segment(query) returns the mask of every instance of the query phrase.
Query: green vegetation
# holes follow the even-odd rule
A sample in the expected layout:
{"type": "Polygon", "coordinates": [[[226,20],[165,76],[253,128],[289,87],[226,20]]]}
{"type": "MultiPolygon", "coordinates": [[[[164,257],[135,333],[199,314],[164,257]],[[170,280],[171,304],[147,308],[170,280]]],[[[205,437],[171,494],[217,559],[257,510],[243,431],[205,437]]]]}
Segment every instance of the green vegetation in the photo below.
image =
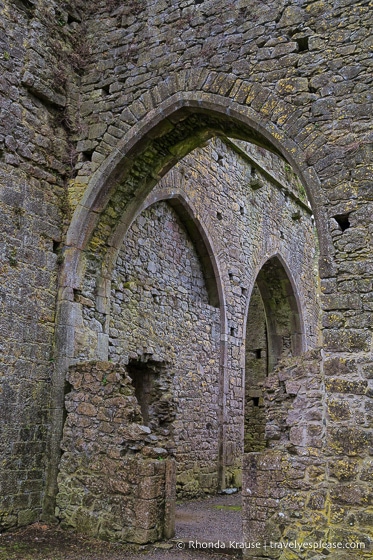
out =
{"type": "Polygon", "coordinates": [[[237,505],[214,505],[213,507],[216,509],[220,510],[229,511],[241,511],[242,507],[243,506],[237,505]]]}

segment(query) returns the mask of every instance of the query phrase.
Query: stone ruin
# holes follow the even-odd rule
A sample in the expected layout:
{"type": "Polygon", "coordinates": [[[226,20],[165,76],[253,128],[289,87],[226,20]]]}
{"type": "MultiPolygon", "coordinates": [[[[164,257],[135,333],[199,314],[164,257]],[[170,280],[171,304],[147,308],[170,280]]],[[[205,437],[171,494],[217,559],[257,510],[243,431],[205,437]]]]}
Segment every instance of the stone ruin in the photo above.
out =
{"type": "Polygon", "coordinates": [[[2,0],[0,49],[0,205],[2,220],[0,306],[1,530],[6,530],[44,518],[98,537],[141,543],[172,537],[175,497],[191,498],[242,485],[244,540],[261,542],[261,549],[244,551],[247,556],[285,558],[370,558],[372,547],[373,408],[372,309],[372,191],[371,6],[369,0],[285,1],[156,0],[72,0],[62,3],[42,0],[2,0]],[[266,542],[325,543],[317,549],[263,548],[266,542]],[[344,549],[328,549],[327,544],[342,543],[344,549]]]}

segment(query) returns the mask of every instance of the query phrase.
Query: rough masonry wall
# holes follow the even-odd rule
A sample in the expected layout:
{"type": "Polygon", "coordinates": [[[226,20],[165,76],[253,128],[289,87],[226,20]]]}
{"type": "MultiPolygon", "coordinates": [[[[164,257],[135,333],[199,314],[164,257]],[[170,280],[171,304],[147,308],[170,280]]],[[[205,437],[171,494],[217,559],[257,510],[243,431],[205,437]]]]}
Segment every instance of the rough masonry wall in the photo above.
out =
{"type": "MultiPolygon", "coordinates": [[[[360,190],[367,185],[358,152],[364,154],[363,141],[369,128],[366,117],[369,113],[369,58],[365,55],[370,49],[369,3],[365,1],[322,3],[304,2],[295,6],[286,6],[279,0],[264,5],[253,0],[221,6],[219,2],[206,1],[197,4],[189,0],[181,3],[141,1],[123,4],[96,2],[94,17],[88,15],[89,30],[88,39],[92,55],[90,64],[82,81],[82,100],[81,113],[85,122],[93,124],[81,135],[80,152],[95,150],[92,159],[79,172],[80,184],[88,181],[90,174],[116,146],[118,140],[147,110],[147,98],[139,100],[141,95],[154,89],[155,102],[161,102],[163,92],[156,87],[163,80],[170,82],[180,73],[180,90],[198,86],[200,93],[208,91],[216,79],[214,91],[225,96],[223,75],[242,80],[247,79],[256,84],[257,96],[253,104],[258,110],[267,102],[263,117],[285,125],[289,132],[304,142],[304,150],[311,166],[322,158],[323,162],[317,170],[326,180],[322,188],[336,192],[332,197],[334,205],[349,199],[348,178],[343,171],[344,164],[358,165],[355,178],[363,181],[360,190]],[[196,68],[204,79],[201,85],[191,69],[196,68]],[[274,99],[269,99],[266,87],[273,91],[274,99]]],[[[240,90],[240,81],[230,97],[252,102],[256,90],[240,90]]]]}
{"type": "MultiPolygon", "coordinates": [[[[96,117],[107,104],[99,95],[100,90],[109,91],[110,108],[117,112],[112,121],[107,109],[102,119],[103,137],[98,136],[92,166],[97,169],[128,129],[140,122],[148,126],[147,114],[167,105],[167,100],[177,95],[181,107],[193,95],[200,109],[210,110],[218,106],[229,122],[235,109],[244,118],[248,115],[269,133],[276,147],[280,145],[302,172],[316,216],[321,245],[320,275],[323,294],[323,345],[326,358],[336,362],[335,382],[327,387],[327,397],[343,401],[347,417],[339,424],[338,418],[330,418],[324,435],[336,456],[348,453],[343,442],[357,442],[353,453],[364,459],[370,457],[371,417],[371,371],[372,211],[371,188],[372,159],[371,94],[371,7],[368,1],[337,0],[332,2],[301,2],[291,6],[277,0],[264,5],[255,1],[234,4],[228,9],[219,2],[167,4],[146,2],[137,5],[136,15],[128,5],[111,14],[101,11],[108,27],[92,26],[92,35],[100,37],[93,56],[101,61],[100,72],[93,65],[85,83],[86,101],[84,109],[87,120],[96,117]],[[356,395],[365,414],[363,419],[351,409],[346,394],[356,395]],[[114,46],[122,54],[121,63],[109,56],[114,46]],[[129,105],[123,106],[123,83],[129,105]],[[351,364],[347,372],[342,366],[346,361],[351,364]]],[[[113,228],[117,202],[117,198],[95,230],[93,246],[105,243],[104,227],[113,228]]],[[[363,495],[365,487],[365,479],[353,475],[350,486],[363,495]]],[[[169,129],[182,127],[183,121],[175,117],[166,122],[169,129]]],[[[341,513],[341,528],[349,529],[349,517],[341,513]]],[[[331,477],[325,485],[338,489],[339,481],[331,477]]],[[[82,180],[89,182],[89,171],[82,170],[82,180]]],[[[311,523],[317,527],[320,519],[316,514],[311,523]]],[[[151,168],[157,171],[164,168],[155,164],[151,168]]],[[[357,507],[362,512],[366,506],[361,502],[357,507]]],[[[327,527],[333,519],[327,516],[327,527]]]]}
{"type": "MultiPolygon", "coordinates": [[[[234,146],[215,140],[204,149],[195,151],[161,181],[144,206],[160,197],[172,200],[176,193],[190,203],[195,216],[199,216],[218,257],[219,277],[227,303],[226,325],[221,324],[219,310],[209,305],[203,269],[175,210],[165,202],[156,202],[141,213],[133,223],[124,240],[113,275],[109,357],[123,364],[151,361],[160,363],[168,375],[166,394],[170,393],[176,408],[175,422],[169,422],[173,443],[171,447],[178,463],[178,490],[181,495],[191,496],[203,491],[215,491],[218,485],[240,485],[244,399],[243,384],[245,373],[245,326],[248,302],[256,275],[264,262],[274,254],[280,254],[291,271],[298,293],[304,324],[304,346],[316,345],[318,313],[314,275],[315,239],[310,212],[284,192],[284,187],[302,198],[290,179],[280,187],[256,165],[246,159],[246,152],[237,153],[234,146]],[[225,370],[221,369],[223,348],[222,341],[228,339],[228,355],[225,370]],[[225,470],[224,481],[218,480],[219,461],[225,470]],[[219,427],[224,424],[224,442],[219,441],[219,427]],[[223,457],[218,456],[218,445],[223,445],[223,457]]],[[[93,330],[97,322],[88,308],[84,316],[88,329],[93,330]]],[[[285,165],[277,158],[274,170],[280,171],[285,165]]],[[[252,150],[259,160],[265,159],[265,153],[252,150]]],[[[89,285],[82,296],[89,297],[89,285]]]]}
{"type": "Polygon", "coordinates": [[[54,2],[43,3],[6,1],[0,3],[0,205],[2,231],[0,245],[0,322],[1,344],[0,371],[0,405],[1,417],[0,528],[28,524],[39,518],[45,473],[47,436],[50,404],[50,387],[54,364],[54,335],[59,257],[64,226],[69,218],[65,186],[75,164],[75,156],[68,138],[75,124],[70,120],[65,87],[68,80],[71,93],[74,89],[74,70],[70,65],[70,54],[74,45],[74,23],[67,24],[68,12],[61,12],[54,2]]]}
{"type": "Polygon", "coordinates": [[[245,391],[244,414],[244,453],[262,450],[265,446],[265,430],[266,420],[264,412],[263,392],[262,387],[265,380],[268,374],[268,341],[265,310],[258,286],[255,285],[252,292],[248,312],[246,327],[245,352],[245,391]]]}
{"type": "MultiPolygon", "coordinates": [[[[325,244],[331,229],[336,228],[334,249],[339,253],[334,263],[331,254],[322,259],[325,290],[340,292],[344,302],[349,291],[344,281],[336,282],[337,268],[344,276],[364,274],[370,286],[369,261],[366,250],[370,242],[369,148],[370,80],[370,58],[366,55],[371,45],[369,2],[340,1],[324,3],[303,2],[295,6],[285,6],[280,0],[263,5],[253,1],[243,4],[237,3],[222,10],[219,2],[206,1],[198,4],[190,1],[169,6],[164,2],[141,2],[123,5],[98,3],[94,18],[88,19],[92,53],[92,60],[82,81],[82,117],[91,127],[82,135],[78,150],[84,152],[95,150],[90,161],[80,168],[76,188],[80,193],[92,174],[116,147],[125,133],[156,107],[178,92],[195,93],[202,106],[216,96],[250,108],[263,126],[275,126],[274,138],[290,151],[291,139],[297,164],[309,173],[309,188],[317,211],[327,201],[327,211],[319,225],[321,238],[325,244]],[[351,228],[340,237],[340,231],[332,216],[350,214],[351,228]],[[316,178],[322,182],[322,197],[311,183],[316,178]]],[[[337,309],[326,308],[326,342],[331,353],[341,346],[348,351],[368,351],[372,336],[366,329],[369,313],[367,295],[353,304],[352,317],[358,309],[361,319],[350,318],[342,334],[333,318],[337,309]]],[[[118,200],[108,210],[93,245],[98,243],[105,225],[112,227],[118,200]]]]}
{"type": "Polygon", "coordinates": [[[68,414],[61,446],[63,450],[60,467],[56,514],[64,527],[74,528],[89,535],[106,539],[143,543],[162,539],[167,531],[169,499],[175,500],[175,496],[170,494],[170,488],[174,487],[174,461],[168,458],[167,450],[160,447],[155,438],[150,435],[150,429],[141,423],[141,414],[130,378],[124,368],[110,362],[93,362],[74,366],[69,370],[68,379],[70,388],[65,401],[68,414]]]}
{"type": "Polygon", "coordinates": [[[371,489],[372,459],[366,452],[373,442],[369,428],[371,421],[369,410],[361,408],[361,399],[350,394],[341,399],[342,386],[351,391],[354,383],[359,394],[366,393],[366,384],[361,375],[361,365],[347,360],[324,359],[318,348],[297,359],[284,359],[266,380],[264,386],[266,421],[266,451],[245,454],[243,464],[243,516],[246,541],[261,542],[260,549],[244,551],[247,557],[264,558],[285,558],[285,546],[292,542],[294,558],[315,558],[324,553],[333,560],[353,558],[370,558],[372,551],[372,493],[371,489]],[[349,381],[347,377],[360,375],[360,381],[349,381]],[[338,383],[334,375],[344,376],[338,383]],[[324,386],[329,393],[325,397],[324,386]]]}
{"type": "MultiPolygon", "coordinates": [[[[254,160],[267,161],[264,151],[251,149],[251,156],[230,141],[215,140],[188,156],[162,179],[139,209],[122,242],[112,274],[108,359],[118,366],[116,377],[90,371],[105,367],[90,361],[92,349],[86,342],[105,330],[94,307],[94,282],[89,278],[77,296],[83,307],[78,354],[87,360],[73,368],[68,378],[73,387],[66,400],[67,417],[62,447],[64,451],[60,466],[57,516],[67,524],[92,535],[143,542],[161,537],[164,531],[159,517],[151,515],[145,528],[135,514],[132,526],[124,515],[121,519],[125,529],[119,530],[110,513],[115,502],[126,503],[126,512],[134,512],[138,506],[136,485],[128,485],[129,467],[121,458],[132,452],[131,461],[141,461],[148,442],[162,449],[162,456],[175,458],[177,467],[176,489],[181,497],[194,497],[227,486],[240,486],[245,404],[246,329],[255,329],[256,325],[246,321],[249,303],[256,279],[274,258],[289,271],[297,295],[302,328],[303,348],[315,346],[317,340],[318,310],[314,269],[316,242],[311,213],[293,176],[282,184],[254,160]],[[101,468],[95,464],[96,453],[115,458],[106,465],[111,474],[125,482],[126,499],[118,485],[108,487],[101,479],[101,468]],[[220,300],[212,304],[214,288],[220,300]],[[112,400],[112,391],[124,395],[112,400]],[[207,254],[215,266],[208,267],[207,254]],[[120,383],[115,390],[112,381],[120,383]],[[207,275],[215,273],[213,281],[207,275]]],[[[271,320],[283,321],[283,293],[279,287],[280,318],[274,304],[271,320]]],[[[278,176],[286,164],[272,155],[269,159],[278,176]]],[[[270,265],[270,284],[284,281],[282,276],[275,278],[276,266],[270,265]]],[[[288,339],[282,351],[287,355],[293,351],[288,339]]],[[[156,496],[163,504],[164,492],[160,490],[156,496]]],[[[152,497],[154,482],[149,481],[149,492],[152,497]]],[[[167,485],[160,473],[159,485],[167,485]]]]}
{"type": "Polygon", "coordinates": [[[202,492],[215,492],[217,488],[219,411],[220,341],[220,310],[210,305],[203,275],[196,251],[176,212],[165,202],[158,202],[143,211],[132,225],[124,241],[113,275],[109,358],[122,364],[145,365],[150,359],[154,366],[159,363],[159,381],[162,385],[154,395],[154,406],[159,409],[152,411],[149,425],[176,457],[178,466],[177,492],[183,497],[197,496],[202,492]],[[159,401],[164,402],[164,408],[159,408],[159,401]]]}
{"type": "MultiPolygon", "coordinates": [[[[53,378],[54,446],[48,453],[48,461],[57,465],[63,413],[64,378],[69,363],[88,353],[81,338],[81,295],[85,266],[97,315],[104,325],[106,293],[97,277],[117,226],[131,201],[141,202],[153,186],[168,168],[189,151],[182,143],[191,134],[195,148],[212,135],[229,130],[242,137],[268,144],[285,154],[301,174],[315,213],[321,247],[320,273],[321,277],[325,357],[335,365],[326,397],[345,404],[342,420],[330,418],[327,435],[331,447],[340,455],[347,453],[345,442],[354,442],[354,453],[361,458],[370,457],[372,366],[371,356],[372,228],[371,176],[372,172],[371,81],[372,12],[369,0],[302,1],[293,6],[277,0],[264,4],[253,0],[229,4],[216,1],[169,3],[149,0],[123,3],[101,1],[84,3],[80,16],[74,9],[57,10],[52,2],[0,2],[2,34],[1,71],[1,128],[2,211],[4,215],[6,249],[2,251],[2,271],[8,275],[2,284],[2,305],[4,353],[2,418],[4,465],[2,493],[3,525],[7,527],[34,519],[40,510],[41,470],[29,469],[29,447],[39,462],[45,443],[44,429],[31,433],[48,397],[27,400],[31,390],[49,393],[50,365],[44,356],[23,361],[47,341],[46,348],[52,350],[53,313],[54,273],[48,272],[40,284],[40,262],[46,255],[53,260],[62,238],[60,228],[66,209],[63,187],[67,170],[77,169],[79,176],[70,184],[69,201],[74,207],[87,189],[88,195],[72,221],[63,254],[66,264],[60,279],[57,347],[59,360],[53,378]],[[28,315],[18,290],[26,276],[41,306],[28,315]],[[65,60],[63,53],[83,53],[86,64],[77,96],[75,77],[82,58],[65,60]],[[18,248],[26,237],[22,233],[33,232],[32,248],[42,246],[42,253],[27,248],[27,258],[18,248]],[[361,416],[349,402],[356,396],[365,416],[361,416]],[[28,229],[17,229],[24,208],[28,229]],[[75,166],[75,153],[67,143],[67,137],[76,148],[80,159],[75,166]],[[194,119],[180,111],[188,105],[189,113],[200,111],[194,119]],[[72,45],[72,30],[84,43],[72,45]],[[39,342],[35,321],[40,319],[42,335],[39,342]],[[29,480],[20,494],[17,480],[25,481],[29,480]],[[132,145],[136,147],[126,160],[123,156],[132,145]],[[46,223],[54,229],[43,238],[46,223]],[[79,18],[87,25],[87,35],[80,27],[79,18]],[[123,180],[132,164],[130,182],[123,180]],[[146,138],[145,144],[136,144],[136,140],[146,138]],[[57,69],[57,83],[51,74],[57,69]],[[265,130],[264,139],[256,129],[265,130]],[[73,114],[81,118],[75,124],[73,114]]],[[[94,331],[92,356],[106,353],[108,333],[94,331]]],[[[56,470],[48,470],[47,490],[53,502],[56,470]]],[[[350,481],[357,494],[365,490],[365,479],[354,475],[350,481]]],[[[341,515],[341,526],[349,528],[349,518],[341,515]]],[[[355,507],[362,513],[366,508],[363,501],[355,507]]],[[[328,485],[338,487],[339,482],[329,478],[328,485]]]]}

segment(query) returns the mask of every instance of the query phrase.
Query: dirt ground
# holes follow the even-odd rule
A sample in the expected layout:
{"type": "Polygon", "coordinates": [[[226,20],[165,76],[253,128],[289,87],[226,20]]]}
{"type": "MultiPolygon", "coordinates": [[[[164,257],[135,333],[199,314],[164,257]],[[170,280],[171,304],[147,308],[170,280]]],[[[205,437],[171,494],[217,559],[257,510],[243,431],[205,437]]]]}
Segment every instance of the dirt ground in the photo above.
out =
{"type": "Polygon", "coordinates": [[[226,543],[241,540],[241,503],[239,494],[218,496],[200,501],[186,502],[177,506],[176,517],[176,534],[172,541],[143,546],[129,545],[100,541],[81,536],[71,531],[63,531],[59,528],[37,523],[22,529],[0,535],[0,560],[141,560],[203,560],[227,560],[241,557],[239,551],[230,550],[230,554],[226,554],[223,548],[219,553],[194,548],[201,542],[215,542],[226,543]]]}

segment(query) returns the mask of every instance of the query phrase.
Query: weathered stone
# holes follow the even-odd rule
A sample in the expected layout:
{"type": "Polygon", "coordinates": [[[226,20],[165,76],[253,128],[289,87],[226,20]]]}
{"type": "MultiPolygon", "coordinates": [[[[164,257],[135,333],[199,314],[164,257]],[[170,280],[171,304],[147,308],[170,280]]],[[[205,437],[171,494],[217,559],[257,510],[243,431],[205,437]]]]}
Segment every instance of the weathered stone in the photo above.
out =
{"type": "MultiPolygon", "coordinates": [[[[170,368],[179,369],[176,409],[167,407],[172,383],[162,389],[167,398],[157,401],[157,417],[168,423],[162,438],[179,438],[177,453],[191,474],[189,490],[200,489],[198,473],[187,457],[195,452],[190,434],[199,433],[198,453],[215,457],[220,447],[220,484],[235,474],[242,449],[244,341],[261,342],[266,321],[258,319],[257,339],[245,336],[244,328],[252,286],[266,259],[283,258],[301,312],[291,340],[278,303],[269,339],[279,343],[264,353],[262,343],[251,347],[251,369],[261,350],[273,363],[291,347],[303,350],[321,340],[324,363],[308,358],[309,375],[299,361],[285,363],[259,387],[265,367],[256,375],[246,410],[246,426],[252,445],[280,449],[287,461],[331,462],[353,454],[362,475],[349,481],[351,496],[366,495],[370,499],[367,462],[372,451],[371,361],[372,263],[371,252],[372,148],[370,76],[371,12],[368,1],[337,0],[332,6],[320,0],[285,6],[277,0],[265,4],[252,0],[245,7],[186,1],[124,4],[115,11],[113,3],[73,1],[70,15],[55,2],[7,2],[1,9],[0,93],[1,97],[0,163],[2,231],[0,304],[2,453],[1,462],[1,528],[36,520],[45,495],[45,514],[53,515],[59,450],[64,414],[65,375],[70,363],[120,356],[122,340],[127,341],[122,363],[146,359],[161,369],[167,353],[170,368]],[[131,300],[136,301],[130,289],[118,290],[113,303],[110,292],[116,250],[121,251],[123,237],[156,190],[159,196],[183,191],[197,218],[189,234],[193,266],[184,266],[173,301],[167,301],[167,287],[157,293],[144,284],[139,291],[143,308],[133,313],[136,334],[122,338],[123,327],[109,324],[131,300]],[[234,183],[240,167],[227,150],[188,155],[189,183],[169,174],[169,185],[159,179],[181,158],[216,135],[243,139],[281,154],[298,171],[315,215],[320,251],[319,273],[325,285],[320,336],[314,304],[304,306],[316,293],[311,271],[300,274],[299,259],[306,264],[306,244],[288,242],[303,237],[296,229],[308,220],[307,197],[266,175],[262,165],[259,182],[247,176],[234,183]],[[184,342],[153,345],[149,309],[169,318],[165,341],[184,330],[184,342]],[[212,405],[175,419],[172,415],[185,406],[193,388],[203,402],[212,405]],[[84,313],[64,313],[64,301],[81,307],[84,313]],[[189,294],[204,294],[200,306],[187,303],[189,294]],[[300,447],[288,441],[305,425],[300,447]],[[198,253],[197,232],[211,243],[198,253]],[[20,494],[19,482],[35,480],[36,485],[20,494]],[[221,354],[208,353],[222,341],[221,354]],[[221,283],[220,291],[211,289],[217,277],[221,283]],[[330,392],[325,400],[323,374],[330,392]],[[216,266],[207,265],[212,255],[216,266]]],[[[76,472],[76,457],[96,455],[95,430],[99,425],[108,459],[120,462],[121,457],[141,456],[149,435],[139,427],[143,416],[131,384],[120,385],[133,419],[114,405],[101,406],[117,389],[116,380],[100,377],[74,378],[74,399],[67,398],[66,448],[75,437],[76,452],[65,452],[64,477],[76,472]],[[119,449],[119,441],[134,439],[133,449],[119,449]]],[[[293,501],[274,485],[285,521],[263,503],[255,505],[257,535],[357,540],[369,543],[371,532],[363,501],[329,507],[330,519],[323,510],[308,508],[308,482],[292,474],[286,484],[293,501]],[[364,528],[359,532],[350,528],[360,519],[364,528]]],[[[156,529],[143,529],[100,518],[101,526],[87,510],[70,522],[104,538],[144,540],[158,538],[156,529]]],[[[71,488],[70,494],[59,493],[77,506],[83,499],[82,488],[71,488]]],[[[325,488],[312,488],[317,495],[327,488],[333,496],[334,479],[324,478],[325,488]]],[[[154,473],[163,470],[159,459],[141,468],[154,473]]],[[[206,481],[216,481],[216,460],[211,471],[203,471],[206,481]]],[[[134,513],[130,498],[124,507],[128,518],[134,513]]],[[[162,277],[166,260],[151,274],[162,277]]],[[[138,276],[148,269],[139,260],[138,276]]],[[[153,227],[150,238],[165,231],[153,227]]],[[[158,265],[163,255],[147,260],[158,265]]],[[[92,488],[103,484],[95,475],[92,488]]],[[[282,168],[272,159],[270,168],[282,168]]]]}
{"type": "Polygon", "coordinates": [[[349,381],[343,378],[329,378],[326,382],[326,390],[329,392],[346,393],[350,393],[356,395],[362,395],[366,393],[367,385],[367,381],[349,381]]]}
{"type": "Polygon", "coordinates": [[[332,461],[329,466],[331,476],[335,476],[338,480],[343,481],[349,480],[355,478],[358,473],[359,464],[358,460],[354,460],[347,458],[342,460],[332,461]]]}
{"type": "Polygon", "coordinates": [[[150,430],[133,422],[139,415],[138,403],[133,397],[134,387],[127,397],[121,393],[123,381],[131,382],[124,369],[115,364],[107,362],[91,362],[74,366],[70,371],[70,379],[77,377],[82,379],[78,392],[74,388],[67,396],[67,402],[77,402],[76,414],[67,417],[63,445],[64,453],[61,460],[57,501],[58,513],[65,526],[73,526],[92,536],[102,536],[100,527],[105,526],[111,539],[121,539],[124,531],[132,542],[146,542],[162,537],[162,526],[152,531],[157,522],[160,503],[165,502],[165,464],[162,459],[167,455],[167,450],[157,447],[157,440],[147,443],[146,460],[140,453],[150,430]],[[114,434],[115,426],[111,421],[119,407],[125,409],[128,420],[127,437],[114,434]],[[87,426],[85,420],[87,416],[95,417],[95,423],[87,426]],[[96,414],[98,401],[106,414],[96,414]],[[117,510],[117,503],[121,504],[120,514],[117,510]],[[80,448],[79,439],[84,442],[80,448]],[[147,500],[141,503],[140,498],[147,500]],[[78,402],[84,397],[84,402],[78,402]]]}
{"type": "Polygon", "coordinates": [[[346,427],[334,427],[329,430],[328,439],[328,444],[333,452],[333,450],[338,454],[345,454],[349,456],[355,456],[364,452],[366,445],[369,445],[371,437],[370,432],[355,428],[349,429],[346,427]]]}
{"type": "Polygon", "coordinates": [[[330,376],[334,375],[335,376],[354,374],[356,372],[357,366],[356,361],[345,358],[340,358],[336,357],[338,358],[333,358],[325,360],[324,365],[324,371],[326,375],[330,376]]]}
{"type": "Polygon", "coordinates": [[[280,79],[276,87],[279,93],[285,95],[290,95],[295,93],[304,91],[308,91],[308,80],[305,78],[288,78],[284,79],[280,79]]]}

